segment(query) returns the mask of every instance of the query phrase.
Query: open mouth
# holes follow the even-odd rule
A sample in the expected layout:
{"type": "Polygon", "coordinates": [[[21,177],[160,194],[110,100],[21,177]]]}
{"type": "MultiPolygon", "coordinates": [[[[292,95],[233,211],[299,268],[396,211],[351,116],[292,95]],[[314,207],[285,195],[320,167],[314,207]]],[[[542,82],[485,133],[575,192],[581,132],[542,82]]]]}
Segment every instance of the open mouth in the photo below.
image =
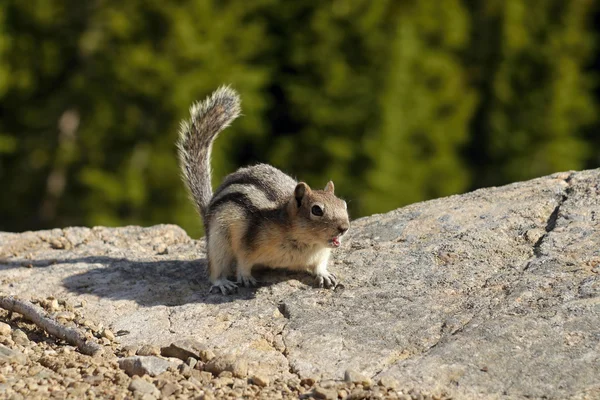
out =
{"type": "Polygon", "coordinates": [[[341,244],[341,238],[338,236],[335,237],[330,240],[330,242],[331,246],[335,248],[339,247],[341,244]]]}

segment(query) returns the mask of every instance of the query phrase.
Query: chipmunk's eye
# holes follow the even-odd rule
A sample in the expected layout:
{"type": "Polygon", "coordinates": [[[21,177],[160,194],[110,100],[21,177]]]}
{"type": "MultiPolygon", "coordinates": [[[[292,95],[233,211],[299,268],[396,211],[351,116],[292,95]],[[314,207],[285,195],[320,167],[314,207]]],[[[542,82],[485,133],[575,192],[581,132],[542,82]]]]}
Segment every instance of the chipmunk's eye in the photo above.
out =
{"type": "Polygon", "coordinates": [[[312,214],[316,216],[323,216],[323,209],[318,205],[314,205],[311,209],[312,214]]]}

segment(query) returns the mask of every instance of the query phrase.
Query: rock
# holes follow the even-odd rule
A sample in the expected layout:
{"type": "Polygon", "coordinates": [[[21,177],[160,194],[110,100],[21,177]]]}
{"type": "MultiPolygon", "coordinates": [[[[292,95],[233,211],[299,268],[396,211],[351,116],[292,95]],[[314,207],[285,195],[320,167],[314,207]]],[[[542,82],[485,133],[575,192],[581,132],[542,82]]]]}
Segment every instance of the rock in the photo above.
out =
{"type": "Polygon", "coordinates": [[[287,381],[287,385],[290,389],[294,390],[298,390],[299,389],[301,385],[301,381],[300,381],[296,378],[292,378],[287,381]]]}
{"type": "Polygon", "coordinates": [[[27,346],[30,342],[28,336],[20,329],[16,329],[12,331],[12,338],[15,343],[23,346],[27,346]]]}
{"type": "Polygon", "coordinates": [[[181,392],[182,389],[180,385],[174,382],[167,382],[160,390],[162,396],[167,397],[173,394],[177,394],[177,393],[181,392]]]}
{"type": "Polygon", "coordinates": [[[65,247],[65,243],[62,241],[58,239],[51,239],[49,242],[51,248],[56,249],[64,249],[65,247]]]}
{"type": "Polygon", "coordinates": [[[181,360],[177,358],[171,357],[162,357],[165,359],[169,361],[173,366],[173,368],[177,368],[180,365],[185,363],[181,360]]]}
{"type": "Polygon", "coordinates": [[[383,376],[379,379],[378,384],[381,386],[395,390],[399,389],[399,384],[397,380],[390,376],[383,376]]]}
{"type": "Polygon", "coordinates": [[[196,364],[198,363],[197,359],[193,358],[194,357],[189,357],[186,362],[187,364],[191,368],[195,368],[196,364]]]}
{"type": "Polygon", "coordinates": [[[28,373],[31,376],[37,375],[39,373],[44,369],[39,365],[35,365],[31,367],[30,366],[28,373]]]}
{"type": "Polygon", "coordinates": [[[215,400],[215,398],[214,394],[210,393],[211,392],[206,392],[201,398],[200,396],[200,400],[215,400]]]}
{"type": "Polygon", "coordinates": [[[233,385],[234,380],[230,377],[219,377],[214,380],[213,381],[214,387],[219,388],[226,386],[230,386],[233,385]]]}
{"type": "Polygon", "coordinates": [[[232,372],[227,370],[224,370],[218,374],[218,378],[219,377],[233,378],[233,376],[234,376],[232,372]]]}
{"type": "Polygon", "coordinates": [[[73,313],[69,311],[64,311],[57,313],[56,316],[55,316],[57,320],[72,321],[75,317],[74,313],[73,313]]]}
{"type": "Polygon", "coordinates": [[[107,339],[112,342],[113,340],[114,342],[116,338],[114,334],[110,329],[106,328],[102,330],[102,337],[107,339]]]}
{"type": "Polygon", "coordinates": [[[92,331],[96,332],[97,331],[97,327],[95,323],[93,321],[89,320],[84,320],[82,325],[88,328],[92,331]]]}
{"type": "Polygon", "coordinates": [[[300,383],[302,385],[309,386],[309,387],[314,385],[317,380],[316,378],[312,377],[306,377],[302,379],[300,383]]]}
{"type": "Polygon", "coordinates": [[[205,345],[196,340],[188,338],[171,343],[170,345],[161,349],[161,355],[168,357],[173,357],[178,358],[185,361],[190,357],[201,359],[201,352],[207,349],[205,345]]]}
{"type": "Polygon", "coordinates": [[[156,245],[155,250],[156,254],[159,255],[163,255],[168,254],[168,249],[163,243],[156,245]]]}
{"type": "Polygon", "coordinates": [[[83,378],[83,380],[84,382],[89,384],[93,386],[95,386],[99,384],[103,381],[104,377],[102,376],[93,375],[89,375],[83,378]]]}
{"type": "Polygon", "coordinates": [[[213,374],[207,371],[199,371],[199,375],[200,381],[206,384],[210,382],[213,378],[213,374]]]}
{"type": "Polygon", "coordinates": [[[324,379],[326,380],[322,380],[317,384],[321,387],[326,388],[336,388],[334,387],[338,386],[338,381],[330,379],[324,379]]]}
{"type": "Polygon", "coordinates": [[[166,371],[173,364],[166,360],[153,356],[132,356],[124,358],[118,360],[119,366],[122,369],[130,376],[137,375],[141,376],[145,375],[156,376],[166,371]]]}
{"type": "Polygon", "coordinates": [[[148,394],[152,395],[155,397],[159,397],[160,393],[158,389],[151,383],[146,381],[141,378],[136,376],[131,381],[128,387],[129,390],[139,395],[143,395],[148,394]]]}
{"type": "Polygon", "coordinates": [[[261,375],[257,374],[259,375],[255,375],[252,377],[252,381],[255,385],[259,386],[264,387],[269,385],[269,379],[265,376],[261,375]]]}
{"type": "Polygon", "coordinates": [[[158,346],[150,345],[146,345],[142,345],[139,349],[138,348],[136,354],[140,356],[157,356],[161,355],[161,350],[158,346]]]}
{"type": "Polygon", "coordinates": [[[336,389],[332,388],[325,388],[318,386],[314,388],[314,397],[320,399],[332,400],[336,400],[338,398],[338,394],[336,389]]]}
{"type": "Polygon", "coordinates": [[[0,363],[6,363],[10,364],[14,363],[21,364],[25,364],[27,361],[27,357],[22,353],[16,350],[11,349],[5,346],[0,344],[0,363]]]}
{"type": "MultiPolygon", "coordinates": [[[[310,276],[300,272],[265,271],[260,274],[261,286],[228,296],[209,293],[210,282],[203,278],[206,268],[205,240],[191,240],[180,227],[169,226],[78,229],[73,248],[52,251],[47,242],[64,236],[64,230],[0,234],[0,267],[0,281],[17,282],[10,290],[25,298],[42,297],[59,289],[68,293],[73,305],[89,299],[82,311],[86,317],[124,334],[118,338],[124,346],[145,343],[167,346],[178,339],[181,332],[187,332],[209,349],[240,355],[252,366],[252,373],[289,378],[290,370],[300,378],[340,379],[348,366],[360,366],[360,372],[378,382],[386,375],[401,381],[401,388],[414,388],[416,393],[446,393],[452,398],[493,397],[499,393],[508,398],[572,398],[587,395],[600,386],[597,363],[600,296],[600,170],[561,174],[416,204],[387,213],[354,220],[340,248],[333,250],[329,270],[339,277],[345,288],[334,291],[313,290],[310,276]],[[155,243],[165,243],[169,255],[156,256],[155,243]],[[33,264],[35,268],[21,268],[25,264],[33,264]]],[[[208,361],[208,356],[195,348],[183,356],[208,361]]]]}
{"type": "MultiPolygon", "coordinates": [[[[345,400],[359,400],[368,399],[371,397],[369,392],[362,389],[354,389],[350,394],[345,400]]],[[[400,396],[400,399],[405,400],[410,400],[414,399],[410,396],[408,395],[405,397],[400,396]]],[[[415,396],[415,400],[416,400],[417,396],[415,396]]]]}
{"type": "Polygon", "coordinates": [[[55,311],[59,309],[60,307],[57,299],[55,298],[51,299],[49,299],[48,307],[50,311],[55,311]]]}
{"type": "Polygon", "coordinates": [[[132,356],[136,355],[139,348],[137,345],[125,345],[127,346],[123,346],[122,349],[123,353],[127,356],[132,356]]]}
{"type": "Polygon", "coordinates": [[[351,369],[347,369],[344,374],[344,379],[346,382],[355,383],[359,383],[365,386],[367,386],[371,384],[371,379],[355,370],[351,369]]]}
{"type": "Polygon", "coordinates": [[[12,330],[11,326],[3,322],[0,322],[0,336],[7,336],[11,335],[12,330]]]}
{"type": "Polygon", "coordinates": [[[184,363],[183,363],[179,365],[178,364],[178,369],[182,376],[186,377],[184,378],[189,378],[192,374],[193,369],[188,365],[184,363]]]}
{"type": "Polygon", "coordinates": [[[230,354],[224,356],[216,357],[210,361],[205,365],[205,371],[211,372],[215,376],[219,375],[223,371],[230,371],[235,377],[242,378],[246,378],[248,371],[248,365],[247,360],[230,354]]]}
{"type": "Polygon", "coordinates": [[[203,362],[207,362],[211,360],[216,357],[215,353],[211,350],[209,349],[205,349],[207,350],[201,350],[200,353],[200,358],[203,362]]]}

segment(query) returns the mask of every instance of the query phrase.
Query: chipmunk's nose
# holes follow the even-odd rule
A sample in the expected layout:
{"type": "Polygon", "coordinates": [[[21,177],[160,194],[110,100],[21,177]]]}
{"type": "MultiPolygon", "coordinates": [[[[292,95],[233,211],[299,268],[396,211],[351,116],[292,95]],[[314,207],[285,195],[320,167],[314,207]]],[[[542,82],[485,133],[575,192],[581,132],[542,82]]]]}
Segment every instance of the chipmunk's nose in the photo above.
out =
{"type": "Polygon", "coordinates": [[[349,228],[349,224],[343,224],[339,226],[338,225],[338,230],[340,234],[341,235],[342,235],[346,232],[347,232],[349,228]]]}

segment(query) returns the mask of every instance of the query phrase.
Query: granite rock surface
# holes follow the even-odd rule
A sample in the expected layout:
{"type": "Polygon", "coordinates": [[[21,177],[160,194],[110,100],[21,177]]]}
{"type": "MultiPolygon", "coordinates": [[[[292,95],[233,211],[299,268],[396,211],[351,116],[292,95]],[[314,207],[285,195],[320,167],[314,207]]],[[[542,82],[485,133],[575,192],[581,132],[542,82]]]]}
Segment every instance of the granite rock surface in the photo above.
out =
{"type": "Polygon", "coordinates": [[[354,221],[341,249],[336,251],[329,267],[343,282],[336,290],[314,289],[309,275],[267,270],[256,273],[262,285],[255,289],[241,289],[232,297],[208,293],[204,240],[192,240],[178,226],[69,228],[20,233],[0,233],[0,292],[28,298],[59,297],[79,305],[81,310],[113,331],[123,345],[165,345],[187,338],[200,342],[218,356],[238,356],[248,362],[248,375],[275,376],[341,380],[347,370],[356,371],[369,379],[397,381],[399,386],[432,392],[444,392],[460,398],[600,398],[600,170],[565,173],[421,203],[354,221]]]}

